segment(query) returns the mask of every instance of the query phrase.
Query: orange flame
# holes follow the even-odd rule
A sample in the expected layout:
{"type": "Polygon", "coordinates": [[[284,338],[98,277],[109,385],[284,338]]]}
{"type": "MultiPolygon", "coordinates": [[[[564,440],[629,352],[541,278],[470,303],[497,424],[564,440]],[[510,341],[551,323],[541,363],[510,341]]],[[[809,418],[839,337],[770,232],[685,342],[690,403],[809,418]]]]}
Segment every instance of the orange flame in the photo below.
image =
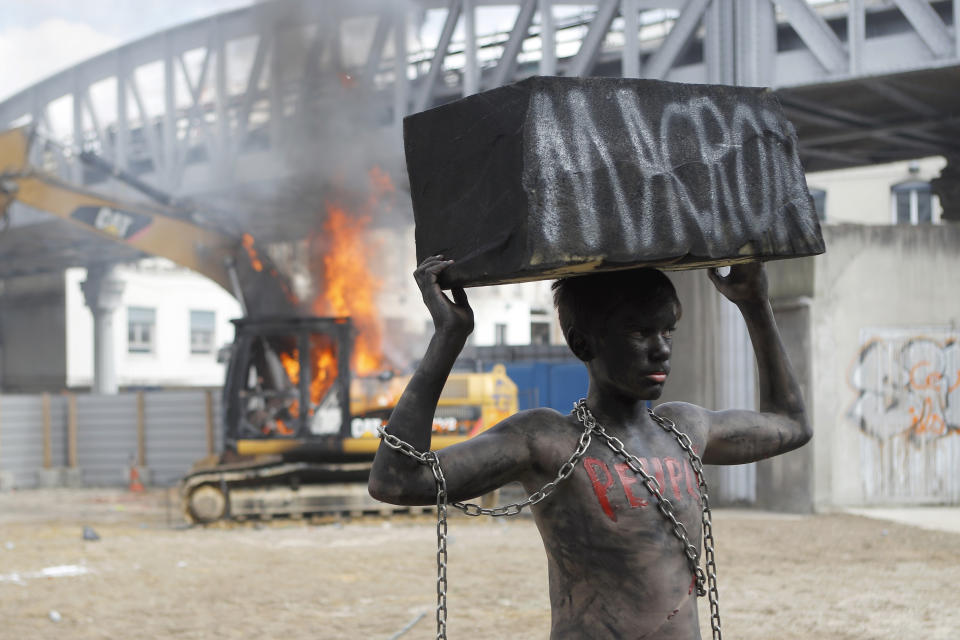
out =
{"type": "Polygon", "coordinates": [[[382,287],[382,282],[374,273],[371,267],[372,256],[381,248],[365,234],[371,219],[370,213],[385,196],[395,191],[388,173],[375,166],[368,174],[371,188],[367,199],[358,212],[351,213],[340,203],[327,202],[327,216],[322,235],[312,240],[323,242],[322,264],[315,264],[315,277],[320,295],[313,301],[313,312],[318,315],[350,316],[357,331],[353,354],[352,370],[361,377],[381,371],[384,366],[381,344],[383,332],[375,298],[382,287]]]}
{"type": "MultiPolygon", "coordinates": [[[[308,415],[312,415],[315,407],[324,397],[336,378],[337,374],[337,360],[331,339],[327,336],[315,335],[311,337],[311,350],[313,375],[311,376],[310,393],[311,406],[308,410],[308,415]]],[[[291,383],[296,387],[300,382],[300,373],[299,350],[295,348],[288,352],[280,352],[280,359],[291,383]]],[[[287,409],[291,417],[295,419],[300,415],[299,399],[294,399],[287,409]]],[[[294,432],[282,421],[278,420],[278,432],[288,435],[294,432]]]]}
{"type": "Polygon", "coordinates": [[[369,217],[352,217],[339,205],[327,204],[328,217],[323,229],[329,244],[329,250],[323,257],[323,297],[314,300],[313,311],[319,315],[351,316],[358,332],[354,347],[353,370],[360,375],[375,373],[382,366],[381,345],[381,330],[375,299],[382,283],[368,268],[371,246],[364,240],[364,231],[369,221],[369,217]]]}
{"type": "MultiPolygon", "coordinates": [[[[297,349],[293,349],[292,353],[281,352],[280,355],[281,362],[291,382],[295,387],[299,382],[299,353],[297,349]]],[[[280,434],[287,435],[293,434],[294,430],[287,426],[283,420],[276,419],[277,430],[280,434]]],[[[291,418],[296,419],[299,415],[299,400],[295,398],[287,409],[291,418]]]]}
{"type": "Polygon", "coordinates": [[[254,239],[252,235],[248,233],[244,233],[242,236],[242,244],[248,255],[253,269],[258,272],[262,271],[263,266],[254,247],[254,239]]]}

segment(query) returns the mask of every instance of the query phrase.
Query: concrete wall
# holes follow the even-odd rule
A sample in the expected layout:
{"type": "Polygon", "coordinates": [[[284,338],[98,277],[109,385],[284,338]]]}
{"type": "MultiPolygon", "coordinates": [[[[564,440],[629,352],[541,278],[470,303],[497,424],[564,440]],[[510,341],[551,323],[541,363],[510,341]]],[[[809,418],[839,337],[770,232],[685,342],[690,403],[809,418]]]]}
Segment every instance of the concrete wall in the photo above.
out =
{"type": "MultiPolygon", "coordinates": [[[[828,250],[820,257],[767,263],[771,298],[784,344],[800,382],[815,433],[813,441],[799,450],[756,464],[755,504],[763,508],[799,512],[868,504],[913,503],[960,503],[960,224],[910,226],[880,225],[826,225],[823,231],[828,250]]],[[[672,371],[662,400],[687,400],[715,410],[727,406],[751,406],[745,401],[732,403],[723,379],[744,368],[745,348],[738,354],[725,353],[723,305],[702,271],[671,273],[685,308],[675,338],[672,371]],[[733,369],[723,368],[731,360],[737,363],[733,369]]],[[[710,479],[726,502],[737,502],[738,483],[750,480],[730,469],[708,467],[710,479]]]]}
{"type": "MultiPolygon", "coordinates": [[[[814,505],[813,498],[814,486],[813,475],[810,471],[814,468],[814,447],[809,443],[797,450],[758,462],[757,467],[756,506],[767,510],[805,513],[813,511],[814,505]]],[[[772,302],[776,320],[787,355],[790,360],[804,396],[808,416],[814,416],[816,398],[812,392],[811,329],[811,299],[806,297],[777,297],[772,302]]]]}
{"type": "MultiPolygon", "coordinates": [[[[862,504],[936,502],[960,503],[960,435],[950,402],[960,405],[960,394],[951,397],[949,387],[960,380],[960,362],[942,358],[918,380],[912,376],[902,348],[912,337],[927,336],[947,347],[960,324],[960,225],[891,226],[829,225],[823,228],[827,252],[815,258],[768,264],[773,298],[813,295],[810,309],[809,388],[807,399],[815,431],[808,467],[800,463],[789,473],[782,468],[784,481],[806,484],[811,476],[813,508],[823,509],[862,504]],[[864,351],[879,338],[899,340],[893,350],[897,360],[870,382],[858,372],[864,351]],[[917,420],[927,405],[944,421],[942,427],[925,427],[917,420]],[[884,414],[899,408],[885,423],[884,432],[878,432],[878,416],[864,412],[867,399],[884,414]]],[[[801,357],[794,364],[803,369],[801,357]]]]}
{"type": "Polygon", "coordinates": [[[6,279],[0,289],[0,387],[8,392],[31,392],[63,388],[65,384],[66,318],[64,299],[64,274],[47,274],[6,279]]]}

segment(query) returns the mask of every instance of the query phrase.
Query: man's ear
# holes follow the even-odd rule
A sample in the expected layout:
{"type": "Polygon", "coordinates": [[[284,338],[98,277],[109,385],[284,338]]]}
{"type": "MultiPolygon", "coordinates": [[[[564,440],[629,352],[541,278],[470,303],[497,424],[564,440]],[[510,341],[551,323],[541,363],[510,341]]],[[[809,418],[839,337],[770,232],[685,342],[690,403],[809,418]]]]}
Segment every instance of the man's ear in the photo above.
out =
{"type": "Polygon", "coordinates": [[[581,361],[586,362],[590,361],[593,357],[589,342],[583,334],[574,327],[570,327],[565,337],[569,347],[576,357],[581,361]]]}

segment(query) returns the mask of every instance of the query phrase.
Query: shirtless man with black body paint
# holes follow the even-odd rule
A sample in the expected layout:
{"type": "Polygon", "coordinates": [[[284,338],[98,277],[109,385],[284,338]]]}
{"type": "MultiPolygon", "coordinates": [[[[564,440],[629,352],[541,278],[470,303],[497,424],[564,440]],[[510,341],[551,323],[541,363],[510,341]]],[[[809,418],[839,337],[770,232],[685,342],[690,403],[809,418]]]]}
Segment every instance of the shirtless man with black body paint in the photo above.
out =
{"type": "MultiPolygon", "coordinates": [[[[548,557],[552,639],[646,638],[686,640],[700,639],[693,575],[681,545],[640,479],[596,436],[578,466],[550,497],[532,508],[548,557]]],[[[589,369],[588,408],[607,432],[623,440],[627,451],[640,458],[672,504],[691,541],[699,547],[701,510],[690,463],[674,437],[651,419],[645,404],[660,397],[670,366],[672,334],[681,308],[670,280],[656,270],[642,269],[582,276],[559,281],[554,287],[562,329],[572,351],[589,369]]],[[[688,403],[670,402],[655,407],[656,414],[670,419],[687,435],[705,464],[742,464],[799,448],[811,438],[801,394],[781,342],[767,295],[766,275],[760,263],[733,266],[725,278],[712,269],[708,275],[721,293],[741,308],[758,360],[760,411],[710,411],[688,403]]],[[[551,480],[576,447],[583,427],[575,415],[564,415],[548,408],[520,412],[472,439],[438,452],[451,502],[472,499],[517,480],[531,493],[551,480]]],[[[396,407],[385,430],[421,451],[429,450],[433,416],[443,385],[474,324],[464,290],[453,289],[451,301],[437,284],[438,275],[453,262],[437,255],[421,262],[414,274],[437,328],[424,357],[396,407]]],[[[370,478],[369,493],[384,502],[408,505],[435,504],[436,486],[431,469],[381,443],[370,478]]]]}

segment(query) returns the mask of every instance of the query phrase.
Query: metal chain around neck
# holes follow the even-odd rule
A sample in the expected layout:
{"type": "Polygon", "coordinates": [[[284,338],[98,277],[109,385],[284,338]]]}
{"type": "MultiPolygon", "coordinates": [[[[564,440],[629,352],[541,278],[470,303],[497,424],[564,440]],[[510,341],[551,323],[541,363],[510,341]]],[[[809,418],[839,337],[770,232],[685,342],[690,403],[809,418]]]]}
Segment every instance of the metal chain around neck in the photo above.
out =
{"type": "MultiPolygon", "coordinates": [[[[587,408],[585,398],[574,404],[574,413],[584,427],[575,450],[559,469],[556,478],[528,496],[525,500],[496,508],[486,508],[473,503],[455,502],[451,504],[469,516],[486,515],[496,517],[517,515],[526,507],[539,503],[553,493],[558,484],[570,476],[590,445],[593,433],[597,434],[614,452],[623,457],[630,468],[642,477],[645,486],[658,502],[658,508],[673,526],[673,532],[684,545],[684,551],[696,580],[698,596],[709,595],[712,636],[713,640],[722,640],[721,634],[711,518],[706,483],[700,458],[693,450],[689,437],[677,429],[675,423],[648,410],[655,422],[675,436],[682,449],[687,452],[697,478],[703,511],[704,547],[706,551],[706,577],[698,565],[699,549],[690,543],[685,526],[674,515],[672,505],[663,495],[656,478],[647,474],[640,459],[627,452],[619,439],[606,433],[587,408]],[[708,589],[703,588],[706,581],[708,589]]],[[[432,451],[421,453],[408,443],[390,434],[381,426],[376,431],[385,444],[411,458],[430,467],[437,487],[437,605],[436,610],[437,640],[446,640],[447,600],[447,498],[446,481],[436,453],[432,451]]]]}
{"type": "Polygon", "coordinates": [[[709,504],[708,492],[701,459],[694,450],[689,436],[679,430],[672,420],[658,415],[648,408],[648,413],[654,421],[677,440],[680,446],[687,454],[697,478],[702,510],[703,545],[705,552],[705,571],[699,567],[699,549],[689,541],[685,525],[677,519],[671,502],[663,494],[660,484],[655,477],[647,473],[640,459],[626,451],[624,443],[619,439],[607,433],[588,409],[585,400],[581,400],[574,404],[577,417],[585,427],[600,438],[612,450],[624,460],[631,470],[640,475],[647,490],[657,498],[658,509],[673,526],[673,533],[681,542],[696,582],[698,596],[708,595],[711,614],[712,640],[722,640],[713,535],[712,530],[712,514],[709,504]]]}

